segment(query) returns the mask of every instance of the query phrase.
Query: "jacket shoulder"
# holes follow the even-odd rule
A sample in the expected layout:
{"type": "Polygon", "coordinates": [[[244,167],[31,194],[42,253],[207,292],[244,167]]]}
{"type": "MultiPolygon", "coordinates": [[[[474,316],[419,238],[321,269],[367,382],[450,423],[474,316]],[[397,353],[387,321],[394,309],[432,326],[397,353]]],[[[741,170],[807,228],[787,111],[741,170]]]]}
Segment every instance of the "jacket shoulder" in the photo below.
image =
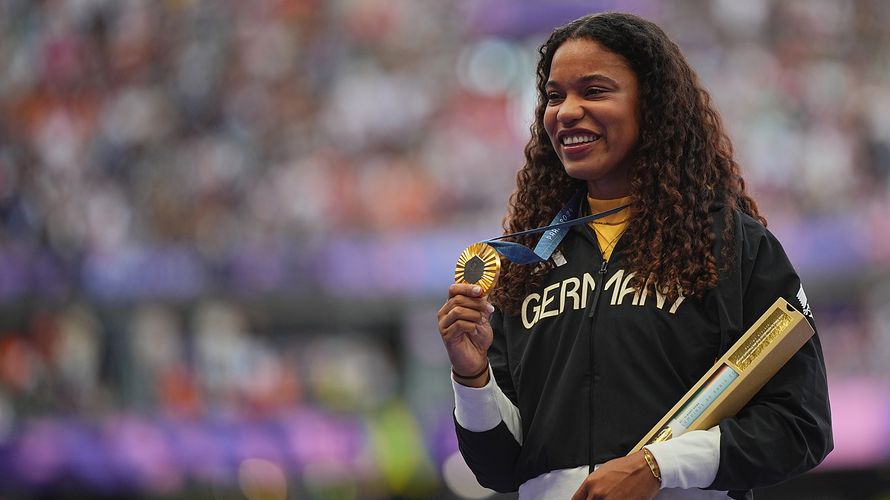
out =
{"type": "MultiPolygon", "coordinates": [[[[743,255],[755,255],[765,242],[770,248],[781,248],[781,244],[773,233],[753,217],[735,208],[732,214],[732,222],[735,239],[735,251],[741,251],[743,255]]],[[[718,237],[725,227],[724,214],[724,209],[719,211],[711,213],[714,228],[718,242],[722,239],[718,237]]]]}

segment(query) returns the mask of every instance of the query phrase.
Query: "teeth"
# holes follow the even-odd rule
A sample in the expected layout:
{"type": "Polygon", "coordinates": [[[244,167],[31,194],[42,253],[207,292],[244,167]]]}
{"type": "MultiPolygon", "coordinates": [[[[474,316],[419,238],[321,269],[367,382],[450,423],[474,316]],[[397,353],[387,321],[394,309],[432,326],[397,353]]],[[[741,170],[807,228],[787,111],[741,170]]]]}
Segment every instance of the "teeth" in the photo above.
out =
{"type": "Polygon", "coordinates": [[[591,142],[595,141],[597,137],[593,135],[576,135],[574,136],[570,136],[564,137],[562,141],[564,145],[571,145],[583,143],[591,142]]]}

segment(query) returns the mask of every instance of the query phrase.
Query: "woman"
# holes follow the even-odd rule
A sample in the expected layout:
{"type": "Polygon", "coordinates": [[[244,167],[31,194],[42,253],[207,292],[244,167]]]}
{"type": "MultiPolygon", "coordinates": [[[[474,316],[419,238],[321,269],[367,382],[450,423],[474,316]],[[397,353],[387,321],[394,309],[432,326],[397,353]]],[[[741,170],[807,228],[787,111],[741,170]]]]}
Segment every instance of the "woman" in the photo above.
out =
{"type": "MultiPolygon", "coordinates": [[[[519,491],[521,498],[649,498],[653,497],[744,498],[755,488],[779,482],[816,466],[832,448],[825,370],[818,336],[814,336],[741,412],[707,431],[694,431],[625,456],[638,441],[779,296],[785,298],[812,318],[798,277],[746,190],[717,111],[676,45],[655,25],[634,15],[611,13],[584,17],[555,30],[539,52],[536,118],[504,226],[509,233],[545,225],[578,188],[588,190],[581,210],[597,212],[627,204],[629,208],[587,225],[575,226],[562,241],[553,259],[533,267],[505,263],[503,274],[489,301],[476,286],[455,283],[438,315],[439,329],[452,364],[456,404],[455,416],[460,450],[482,484],[500,491],[519,491]]],[[[533,236],[519,241],[533,246],[533,236]]]]}

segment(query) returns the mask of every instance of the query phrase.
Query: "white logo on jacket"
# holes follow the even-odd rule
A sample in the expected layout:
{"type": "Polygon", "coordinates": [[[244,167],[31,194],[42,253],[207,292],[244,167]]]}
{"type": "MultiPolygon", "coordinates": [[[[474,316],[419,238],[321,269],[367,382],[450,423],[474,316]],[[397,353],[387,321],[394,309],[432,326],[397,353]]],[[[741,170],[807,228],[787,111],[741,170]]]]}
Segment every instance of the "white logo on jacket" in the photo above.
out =
{"type": "Polygon", "coordinates": [[[813,320],[813,316],[805,293],[802,285],[801,285],[797,294],[797,298],[800,304],[802,314],[809,317],[813,320]]]}

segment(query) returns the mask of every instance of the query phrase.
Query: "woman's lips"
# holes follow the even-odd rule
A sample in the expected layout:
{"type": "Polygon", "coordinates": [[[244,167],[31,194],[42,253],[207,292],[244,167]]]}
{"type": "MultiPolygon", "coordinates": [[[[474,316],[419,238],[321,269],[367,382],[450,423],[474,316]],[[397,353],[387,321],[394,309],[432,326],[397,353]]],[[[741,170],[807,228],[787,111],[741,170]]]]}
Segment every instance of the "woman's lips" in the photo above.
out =
{"type": "Polygon", "coordinates": [[[585,154],[599,141],[599,137],[598,137],[592,141],[574,144],[565,145],[561,145],[561,147],[566,156],[572,157],[576,156],[580,156],[585,154]]]}

